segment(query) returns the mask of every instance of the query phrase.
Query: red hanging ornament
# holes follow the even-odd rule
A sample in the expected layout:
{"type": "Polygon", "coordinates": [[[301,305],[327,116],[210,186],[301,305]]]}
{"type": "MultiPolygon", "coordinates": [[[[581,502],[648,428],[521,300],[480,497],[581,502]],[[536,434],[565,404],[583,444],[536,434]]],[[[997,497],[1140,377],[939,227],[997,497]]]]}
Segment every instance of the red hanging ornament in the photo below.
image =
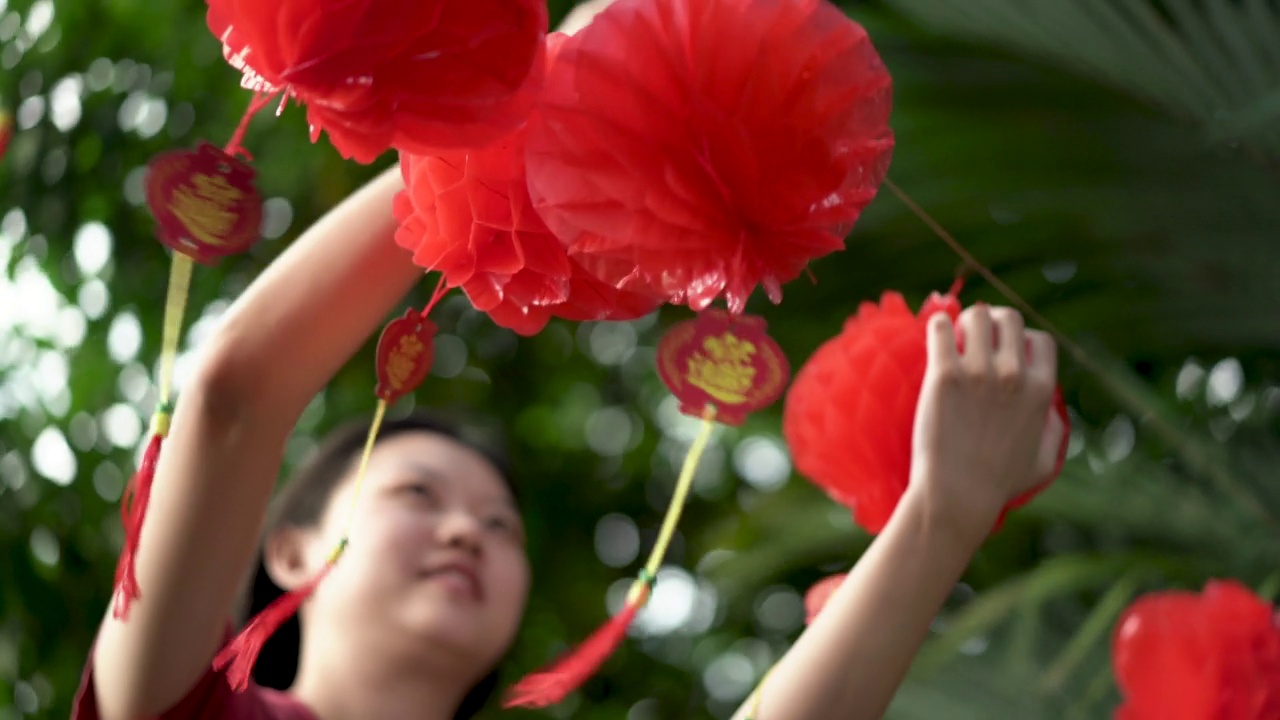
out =
{"type": "Polygon", "coordinates": [[[780,397],[789,379],[789,363],[777,344],[767,335],[765,320],[755,316],[734,316],[722,310],[707,310],[694,319],[679,323],[665,334],[657,350],[659,371],[662,379],[680,403],[682,413],[702,418],[702,428],[686,456],[663,526],[643,570],[622,611],[549,668],[527,676],[512,688],[505,706],[542,707],[558,703],[588,680],[620,645],[632,620],[646,601],[673,535],[701,456],[718,421],[727,424],[741,424],[748,413],[770,405],[780,397]]]}
{"type": "Polygon", "coordinates": [[[647,601],[652,588],[653,577],[645,577],[639,589],[632,593],[621,610],[580,644],[544,670],[526,676],[508,690],[504,702],[504,708],[521,707],[540,708],[558,704],[593,676],[621,645],[632,622],[647,601]]]}
{"type": "Polygon", "coordinates": [[[156,223],[158,236],[163,244],[202,263],[211,263],[217,259],[245,251],[258,239],[262,220],[262,201],[253,183],[255,173],[250,165],[208,143],[202,143],[194,150],[173,150],[158,155],[149,162],[146,183],[146,199],[156,223]]]}
{"type": "Polygon", "coordinates": [[[400,162],[407,188],[395,198],[394,211],[400,223],[396,242],[413,252],[413,261],[428,270],[440,271],[449,287],[460,287],[477,310],[485,312],[498,324],[527,336],[541,331],[552,317],[581,321],[635,319],[655,310],[662,299],[645,293],[617,289],[602,282],[568,254],[564,245],[550,232],[532,208],[527,189],[524,164],[524,128],[482,149],[424,156],[402,153],[400,162]]]}
{"type": "MultiPolygon", "coordinates": [[[[857,524],[872,534],[882,531],[909,482],[914,417],[927,366],[926,322],[935,312],[944,312],[956,320],[961,308],[954,296],[933,294],[918,314],[913,314],[900,293],[885,292],[879,304],[864,302],[839,335],[821,346],[798,373],[785,402],[783,430],[798,471],[825,490],[834,500],[852,508],[857,524]]],[[[1064,424],[1055,477],[1064,463],[1070,425],[1062,394],[1056,390],[1053,409],[1064,424]]],[[[1008,503],[1004,513],[1023,505],[1047,486],[1047,482],[1008,503]]]]}
{"type": "Polygon", "coordinates": [[[390,147],[416,152],[429,152],[432,148],[476,146],[497,138],[522,124],[541,86],[541,56],[548,20],[545,4],[539,0],[473,0],[465,3],[442,0],[351,0],[208,0],[207,25],[221,42],[227,62],[244,73],[242,86],[268,94],[283,92],[306,105],[313,142],[324,131],[342,156],[367,164],[390,147]]]}
{"type": "Polygon", "coordinates": [[[722,294],[733,312],[740,312],[758,283],[776,303],[783,284],[796,278],[811,260],[843,248],[844,238],[887,174],[892,147],[890,77],[864,30],[826,0],[619,0],[564,43],[560,58],[549,68],[544,101],[531,121],[528,143],[529,186],[535,207],[552,231],[570,246],[570,254],[617,259],[601,279],[624,287],[659,288],[669,300],[702,310],[722,294]]]}
{"type": "Polygon", "coordinates": [[[192,261],[211,264],[223,257],[247,250],[259,236],[263,202],[255,187],[253,169],[233,155],[204,142],[194,150],[175,150],[160,154],[149,163],[145,190],[147,202],[156,222],[158,239],[175,251],[166,302],[159,403],[152,422],[152,434],[137,472],[132,476],[122,497],[121,512],[125,541],[116,570],[113,616],[127,620],[133,602],[142,595],[136,575],[136,560],[157,466],[171,422],[173,407],[171,377],[192,270],[192,261]]]}
{"type": "Polygon", "coordinates": [[[13,123],[12,118],[8,112],[0,107],[0,159],[2,159],[6,153],[13,134],[13,123]]]}
{"type": "Polygon", "coordinates": [[[1182,591],[1152,593],[1138,599],[1120,616],[1113,640],[1113,665],[1124,702],[1115,713],[1116,720],[1275,720],[1280,717],[1280,618],[1273,607],[1236,581],[1210,581],[1201,594],[1182,591]]]}
{"type": "Polygon", "coordinates": [[[719,309],[708,309],[693,319],[676,325],[664,335],[657,350],[658,370],[663,381],[680,402],[680,412],[695,417],[703,417],[710,406],[714,408],[716,421],[729,425],[741,425],[749,413],[771,405],[783,393],[790,378],[790,366],[784,353],[767,333],[765,320],[757,316],[735,316],[719,309]]]}
{"type": "MultiPolygon", "coordinates": [[[[369,441],[361,458],[352,503],[358,498],[364,472],[377,430],[389,406],[413,390],[425,379],[434,361],[434,339],[437,326],[425,317],[438,298],[437,293],[426,309],[421,312],[411,309],[387,324],[379,338],[376,353],[377,384],[375,393],[379,400],[369,441]]],[[[247,687],[254,666],[263,646],[279,627],[299,610],[337,563],[347,548],[348,538],[344,535],[321,569],[310,581],[278,598],[250,621],[241,631],[214,659],[214,670],[226,669],[229,683],[234,690],[241,691],[247,687]]],[[[351,521],[349,516],[347,532],[351,521]]]]}
{"type": "MultiPolygon", "coordinates": [[[[252,670],[267,640],[290,618],[298,612],[304,602],[309,598],[332,569],[341,553],[341,549],[331,557],[314,577],[303,585],[278,597],[250,621],[240,633],[215,656],[212,666],[215,671],[226,670],[227,682],[235,692],[241,692],[247,688],[252,676],[252,670]]],[[[339,547],[345,548],[345,543],[339,547]]]]}
{"type": "Polygon", "coordinates": [[[848,576],[847,572],[828,576],[812,586],[806,593],[804,597],[804,604],[806,611],[806,626],[814,622],[831,597],[841,586],[848,576]]]}

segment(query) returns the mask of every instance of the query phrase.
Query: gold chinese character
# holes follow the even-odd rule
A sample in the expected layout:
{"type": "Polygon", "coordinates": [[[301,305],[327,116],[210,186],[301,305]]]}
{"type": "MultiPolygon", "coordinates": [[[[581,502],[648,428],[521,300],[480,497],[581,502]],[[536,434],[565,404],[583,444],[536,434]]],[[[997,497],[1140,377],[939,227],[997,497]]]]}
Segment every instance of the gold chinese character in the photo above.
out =
{"type": "Polygon", "coordinates": [[[421,340],[416,335],[405,335],[400,338],[395,352],[409,356],[415,359],[422,354],[425,347],[421,340]]]}
{"type": "Polygon", "coordinates": [[[172,202],[172,211],[188,231],[192,240],[198,244],[210,246],[226,245],[239,217],[235,205],[243,197],[243,193],[229,184],[223,176],[201,174],[193,177],[189,185],[183,185],[175,191],[172,202]]]}
{"type": "Polygon", "coordinates": [[[757,372],[753,361],[758,350],[754,344],[727,332],[722,335],[707,338],[699,349],[689,358],[687,370],[690,384],[701,389],[718,401],[733,404],[746,402],[757,372]]]}
{"type": "Polygon", "coordinates": [[[387,364],[387,372],[389,383],[396,391],[404,389],[413,373],[415,368],[414,360],[399,353],[393,353],[389,358],[387,364]]]}

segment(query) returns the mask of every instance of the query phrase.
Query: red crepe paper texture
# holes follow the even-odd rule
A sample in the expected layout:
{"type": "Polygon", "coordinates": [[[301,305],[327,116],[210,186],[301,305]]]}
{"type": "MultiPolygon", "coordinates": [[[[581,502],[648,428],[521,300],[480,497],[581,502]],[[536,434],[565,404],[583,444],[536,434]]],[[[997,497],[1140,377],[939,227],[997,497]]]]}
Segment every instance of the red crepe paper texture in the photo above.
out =
{"type": "Polygon", "coordinates": [[[529,186],[536,210],[574,255],[595,257],[604,280],[623,287],[659,290],[668,300],[700,310],[723,294],[731,311],[740,312],[758,284],[778,303],[782,285],[796,278],[811,260],[844,248],[844,238],[886,175],[893,145],[890,77],[864,29],[825,0],[618,0],[564,44],[560,57],[548,70],[544,101],[530,123],[528,146],[529,186]]]}
{"type": "MultiPolygon", "coordinates": [[[[933,294],[916,315],[898,292],[885,292],[879,304],[865,301],[839,334],[818,349],[796,375],[784,404],[783,430],[797,470],[828,493],[834,500],[853,509],[855,522],[873,535],[882,531],[909,482],[915,414],[927,366],[927,319],[937,312],[945,312],[954,320],[960,315],[960,304],[953,296],[933,294]]],[[[1027,503],[1059,475],[1064,459],[1071,426],[1060,390],[1055,391],[1053,411],[1062,419],[1063,433],[1056,469],[1048,481],[1009,502],[1000,516],[1027,503]]]]}
{"type": "Polygon", "coordinates": [[[846,572],[825,577],[810,588],[804,596],[804,604],[806,612],[806,625],[813,623],[833,595],[841,586],[848,576],[846,572]]]}
{"type": "Polygon", "coordinates": [[[601,281],[573,258],[533,210],[526,186],[524,155],[525,132],[523,128],[484,149],[423,156],[401,153],[401,166],[407,187],[394,200],[394,212],[399,223],[396,242],[413,253],[413,261],[424,269],[441,272],[448,286],[461,288],[475,308],[488,314],[497,324],[527,336],[538,333],[552,317],[583,321],[635,319],[651,312],[661,304],[660,297],[616,288],[601,281]]]}
{"type": "Polygon", "coordinates": [[[476,146],[497,139],[523,123],[541,87],[542,53],[548,18],[543,0],[275,0],[208,0],[207,26],[223,44],[224,58],[243,73],[242,86],[263,93],[283,92],[306,105],[313,143],[323,131],[342,156],[368,164],[390,147],[415,152],[429,152],[432,148],[476,146]]]}
{"type": "Polygon", "coordinates": [[[1202,593],[1167,591],[1145,595],[1134,602],[1118,620],[1113,641],[1113,665],[1124,702],[1115,713],[1116,720],[1277,720],[1280,716],[1280,617],[1271,605],[1234,580],[1209,581],[1202,593]]]}

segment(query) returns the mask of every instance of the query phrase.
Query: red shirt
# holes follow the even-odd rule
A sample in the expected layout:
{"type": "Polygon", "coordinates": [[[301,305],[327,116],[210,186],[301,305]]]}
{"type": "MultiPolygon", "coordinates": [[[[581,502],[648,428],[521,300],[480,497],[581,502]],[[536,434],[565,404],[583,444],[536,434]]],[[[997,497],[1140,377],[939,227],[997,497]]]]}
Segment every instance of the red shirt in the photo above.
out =
{"type": "MultiPolygon", "coordinates": [[[[212,671],[211,662],[209,669],[174,707],[158,716],[155,720],[317,720],[314,714],[302,703],[288,694],[251,683],[242,694],[232,691],[223,672],[212,671]]],[[[70,720],[100,720],[92,670],[92,650],[75,699],[70,720]]]]}

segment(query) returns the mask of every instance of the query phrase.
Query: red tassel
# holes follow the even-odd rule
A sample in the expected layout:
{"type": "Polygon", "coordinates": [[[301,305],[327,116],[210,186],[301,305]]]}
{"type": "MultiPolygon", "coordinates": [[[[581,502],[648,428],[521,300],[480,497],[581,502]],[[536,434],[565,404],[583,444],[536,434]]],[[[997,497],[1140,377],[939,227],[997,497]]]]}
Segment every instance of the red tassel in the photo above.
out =
{"type": "Polygon", "coordinates": [[[218,672],[225,668],[228,681],[233,691],[242,692],[247,688],[254,665],[265,643],[281,625],[296,613],[334,566],[335,560],[328,561],[320,572],[303,586],[288,592],[275,600],[249,622],[236,638],[223,648],[213,660],[213,669],[218,672]]]}
{"type": "Polygon", "coordinates": [[[136,574],[135,560],[158,461],[165,436],[158,433],[153,435],[145,451],[138,471],[134,474],[124,492],[121,503],[121,514],[125,535],[125,544],[116,567],[113,616],[118,619],[127,620],[134,600],[141,596],[136,574]]]}
{"type": "Polygon", "coordinates": [[[530,674],[522,679],[508,691],[504,704],[507,709],[515,707],[540,708],[557,704],[587,681],[619,647],[633,619],[644,603],[647,595],[647,590],[627,603],[624,609],[585,640],[575,649],[557,661],[548,669],[530,674]]]}

